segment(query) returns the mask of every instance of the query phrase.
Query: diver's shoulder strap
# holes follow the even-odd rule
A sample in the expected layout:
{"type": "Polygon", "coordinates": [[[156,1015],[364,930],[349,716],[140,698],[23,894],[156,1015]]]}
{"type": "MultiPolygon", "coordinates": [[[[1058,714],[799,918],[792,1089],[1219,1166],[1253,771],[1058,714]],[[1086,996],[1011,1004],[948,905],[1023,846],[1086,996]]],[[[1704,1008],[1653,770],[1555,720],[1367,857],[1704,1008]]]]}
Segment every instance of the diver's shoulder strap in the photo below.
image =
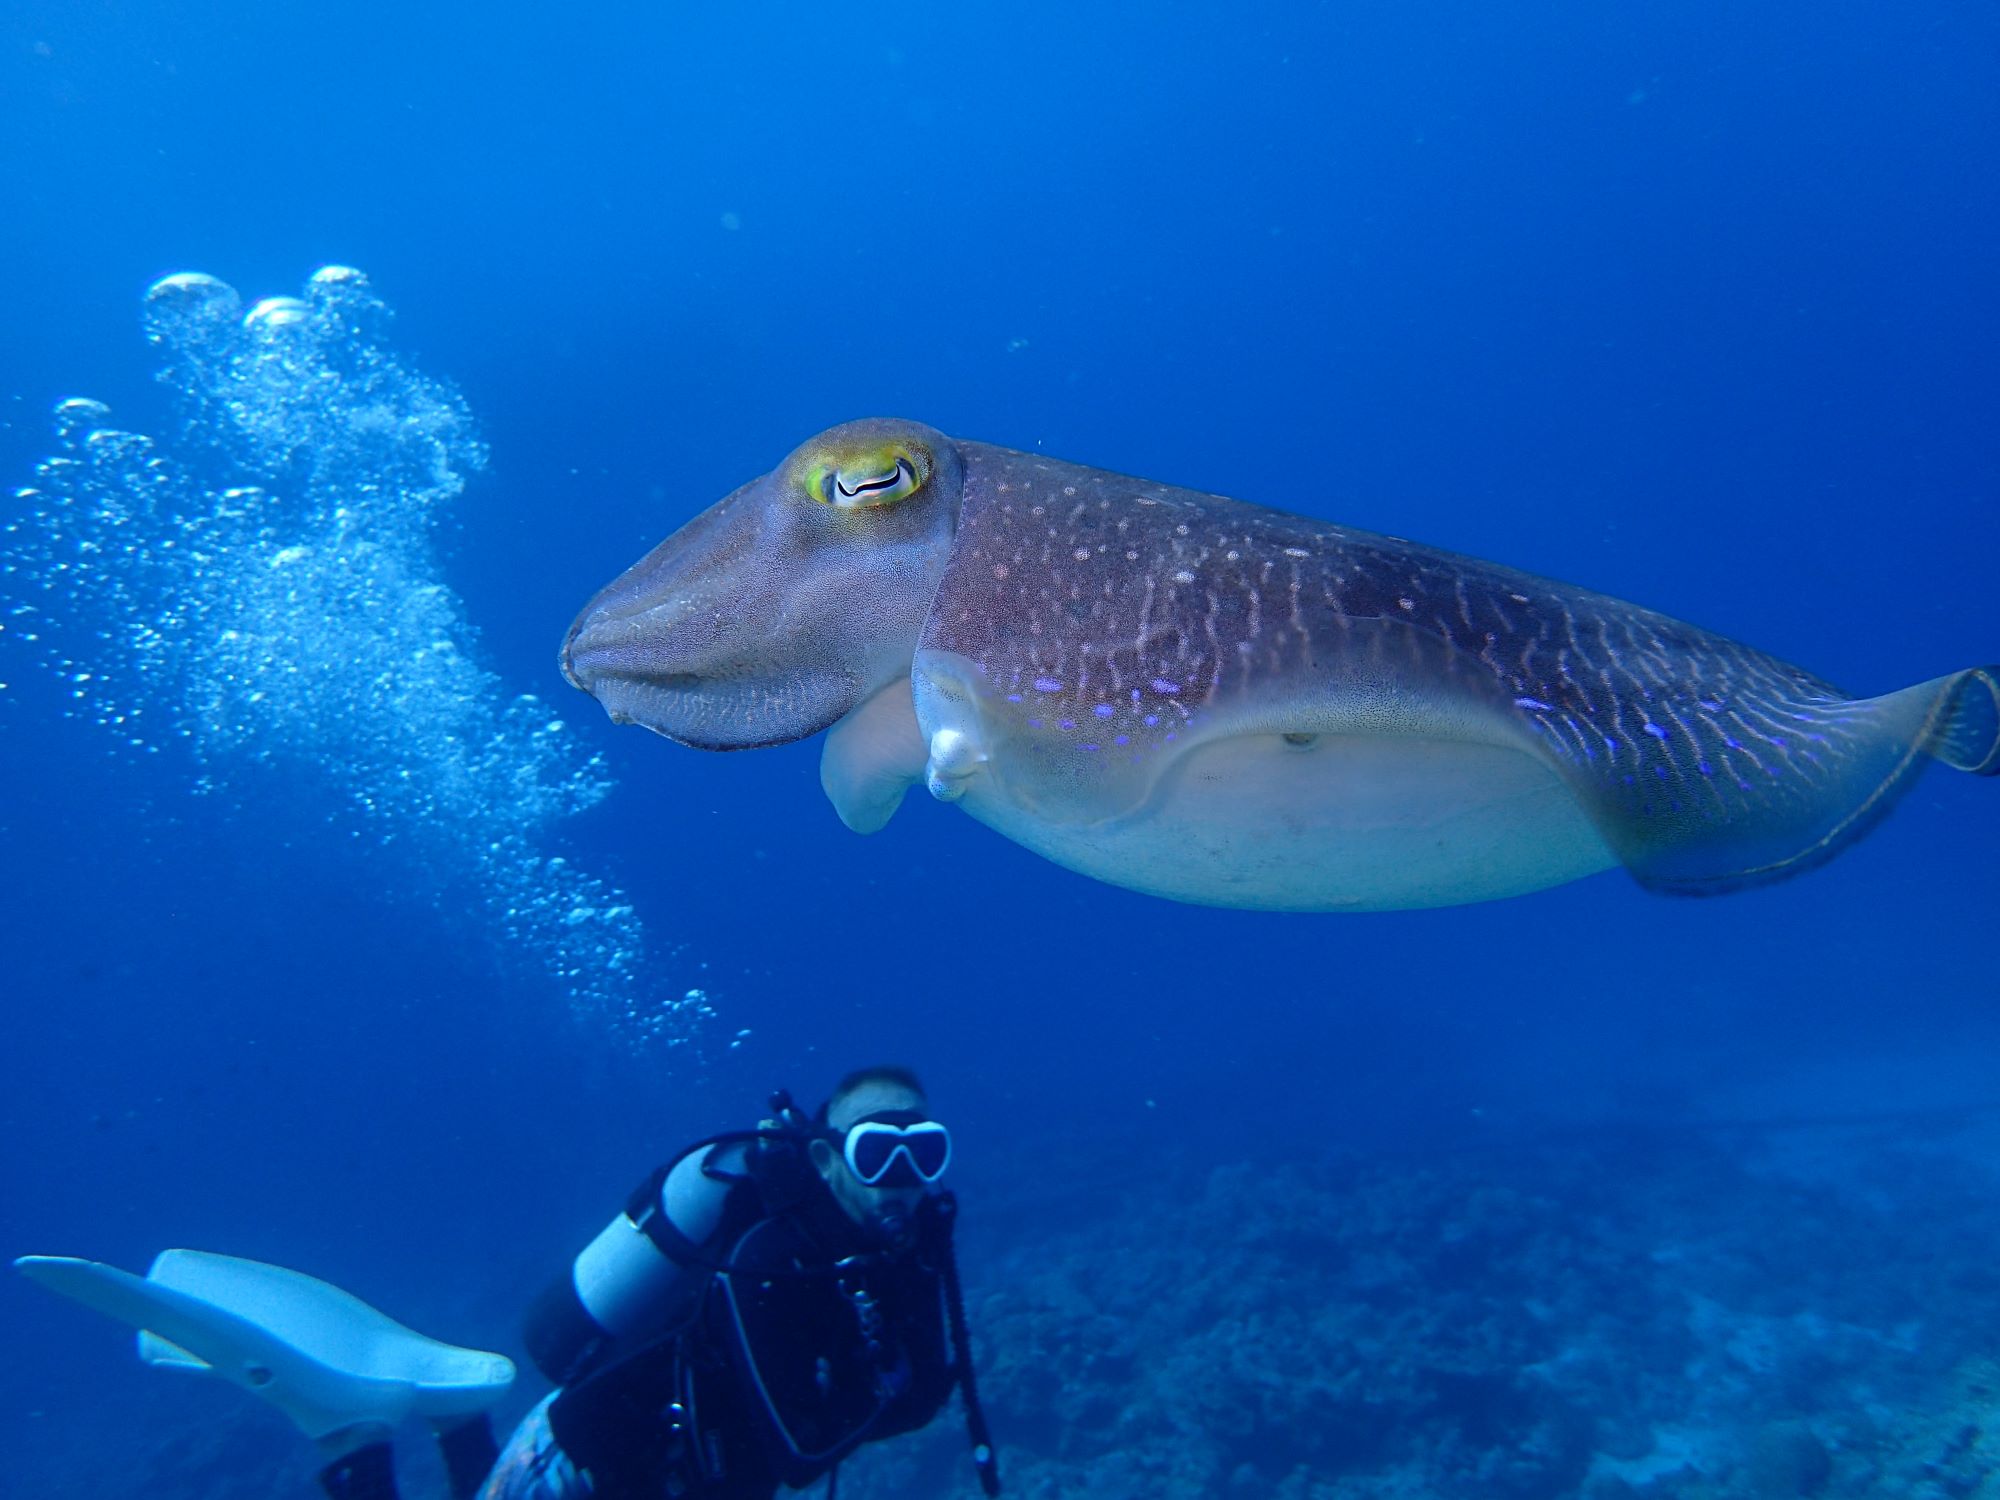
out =
{"type": "Polygon", "coordinates": [[[726,1242],[760,1215],[760,1203],[747,1174],[717,1167],[710,1160],[717,1146],[731,1143],[732,1137],[704,1140],[649,1175],[633,1192],[624,1209],[632,1224],[668,1260],[681,1267],[709,1270],[716,1268],[713,1246],[726,1242]],[[698,1162],[697,1173],[687,1173],[689,1162],[698,1162]]]}
{"type": "Polygon", "coordinates": [[[634,1190],[625,1213],[660,1253],[678,1265],[717,1272],[726,1268],[729,1249],[755,1224],[773,1217],[801,1217],[816,1227],[816,1209],[833,1206],[795,1131],[760,1129],[722,1133],[696,1142],[671,1161],[656,1169],[634,1190]],[[669,1181],[682,1164],[699,1155],[701,1178],[724,1185],[725,1192],[716,1222],[698,1235],[690,1235],[673,1213],[669,1181]],[[714,1161],[716,1147],[743,1144],[741,1171],[714,1161]]]}

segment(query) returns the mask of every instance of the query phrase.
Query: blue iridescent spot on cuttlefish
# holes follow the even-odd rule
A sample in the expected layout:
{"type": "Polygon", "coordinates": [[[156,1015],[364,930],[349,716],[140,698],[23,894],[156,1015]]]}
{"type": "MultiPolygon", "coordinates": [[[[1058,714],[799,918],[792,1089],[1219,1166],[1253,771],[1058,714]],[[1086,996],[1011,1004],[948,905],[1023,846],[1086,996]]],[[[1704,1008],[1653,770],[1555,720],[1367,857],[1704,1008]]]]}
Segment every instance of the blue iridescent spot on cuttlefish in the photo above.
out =
{"type": "Polygon", "coordinates": [[[1498,565],[1201,493],[967,441],[909,422],[870,420],[831,429],[685,525],[585,606],[562,645],[563,672],[620,720],[705,749],[764,747],[827,730],[821,782],[846,824],[864,833],[882,827],[915,783],[1069,869],[1172,899],[1241,907],[1326,910],[1433,906],[1520,894],[1620,864],[1654,890],[1705,894],[1775,880],[1822,863],[1874,824],[1929,760],[1988,776],[2000,770],[2000,667],[1970,668],[1874,698],[1852,698],[1794,666],[1660,614],[1498,565]],[[1086,741],[1076,725],[1102,722],[1119,733],[1086,741]]]}

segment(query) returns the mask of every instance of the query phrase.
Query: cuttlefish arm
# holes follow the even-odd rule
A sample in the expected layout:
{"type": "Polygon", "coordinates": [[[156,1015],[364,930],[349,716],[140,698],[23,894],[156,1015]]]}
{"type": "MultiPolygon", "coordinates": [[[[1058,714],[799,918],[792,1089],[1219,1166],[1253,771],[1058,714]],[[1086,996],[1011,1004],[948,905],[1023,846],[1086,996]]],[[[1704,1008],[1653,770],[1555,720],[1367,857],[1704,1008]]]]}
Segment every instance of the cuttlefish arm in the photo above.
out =
{"type": "Polygon", "coordinates": [[[931,753],[918,725],[909,678],[902,675],[881,688],[832,727],[823,746],[820,772],[822,788],[846,827],[863,835],[881,830],[896,812],[909,788],[923,781],[931,753]]]}

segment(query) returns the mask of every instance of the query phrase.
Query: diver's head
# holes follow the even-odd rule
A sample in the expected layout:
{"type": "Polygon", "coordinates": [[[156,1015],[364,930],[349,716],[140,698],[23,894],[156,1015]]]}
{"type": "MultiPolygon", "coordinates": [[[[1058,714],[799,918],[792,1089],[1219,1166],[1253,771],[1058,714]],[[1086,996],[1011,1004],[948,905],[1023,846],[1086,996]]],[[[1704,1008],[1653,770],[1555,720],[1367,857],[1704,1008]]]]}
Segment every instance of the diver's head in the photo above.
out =
{"type": "Polygon", "coordinates": [[[895,1247],[907,1242],[916,1208],[937,1184],[950,1160],[950,1132],[930,1118],[924,1089],[914,1073],[900,1066],[877,1066],[855,1071],[842,1080],[821,1110],[821,1130],[809,1145],[812,1162],[849,1218],[895,1247]]]}

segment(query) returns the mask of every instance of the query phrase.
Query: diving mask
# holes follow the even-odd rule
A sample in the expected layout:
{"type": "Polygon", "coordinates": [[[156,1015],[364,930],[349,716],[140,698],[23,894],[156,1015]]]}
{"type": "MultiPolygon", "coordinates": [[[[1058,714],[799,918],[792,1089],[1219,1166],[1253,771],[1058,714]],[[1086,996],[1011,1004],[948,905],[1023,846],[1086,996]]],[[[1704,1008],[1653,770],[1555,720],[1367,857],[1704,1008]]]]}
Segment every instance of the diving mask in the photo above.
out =
{"type": "Polygon", "coordinates": [[[854,1123],[845,1131],[841,1148],[847,1167],[858,1181],[869,1187],[902,1188],[932,1185],[942,1177],[951,1159],[951,1138],[947,1126],[910,1111],[882,1111],[854,1123]]]}

